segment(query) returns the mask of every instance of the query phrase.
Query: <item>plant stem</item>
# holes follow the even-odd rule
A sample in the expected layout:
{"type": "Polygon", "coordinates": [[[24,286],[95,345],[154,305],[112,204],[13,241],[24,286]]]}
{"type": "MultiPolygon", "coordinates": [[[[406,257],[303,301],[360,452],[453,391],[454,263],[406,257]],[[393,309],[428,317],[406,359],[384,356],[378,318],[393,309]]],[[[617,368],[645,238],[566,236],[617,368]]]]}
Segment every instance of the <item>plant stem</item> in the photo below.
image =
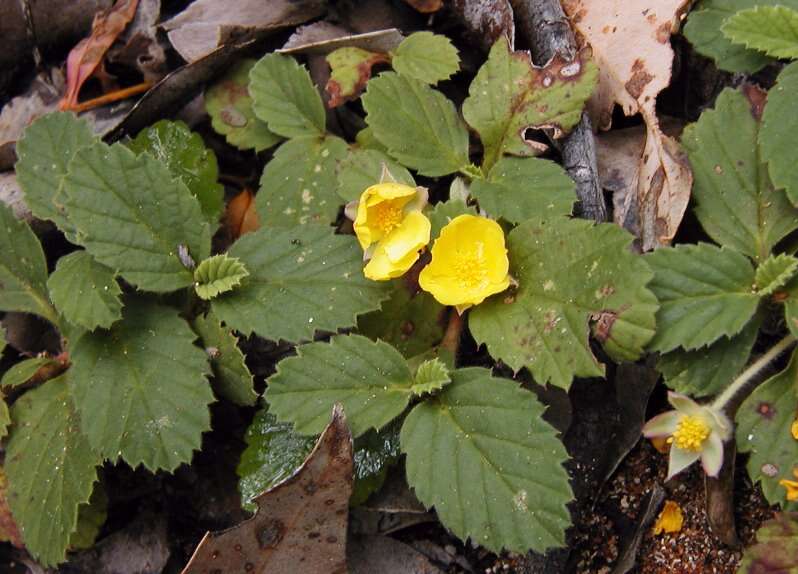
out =
{"type": "Polygon", "coordinates": [[[796,342],[796,338],[792,334],[788,334],[769,350],[741,373],[715,400],[712,404],[712,408],[722,411],[729,401],[748,383],[755,377],[768,365],[796,342]]]}
{"type": "Polygon", "coordinates": [[[125,99],[147,91],[153,84],[150,82],[145,82],[126,88],[105,94],[96,98],[92,99],[63,108],[69,110],[79,113],[104,105],[125,99]]]}
{"type": "Polygon", "coordinates": [[[453,307],[450,311],[448,323],[444,336],[439,346],[451,352],[455,360],[456,360],[457,353],[464,325],[463,318],[453,307]]]}

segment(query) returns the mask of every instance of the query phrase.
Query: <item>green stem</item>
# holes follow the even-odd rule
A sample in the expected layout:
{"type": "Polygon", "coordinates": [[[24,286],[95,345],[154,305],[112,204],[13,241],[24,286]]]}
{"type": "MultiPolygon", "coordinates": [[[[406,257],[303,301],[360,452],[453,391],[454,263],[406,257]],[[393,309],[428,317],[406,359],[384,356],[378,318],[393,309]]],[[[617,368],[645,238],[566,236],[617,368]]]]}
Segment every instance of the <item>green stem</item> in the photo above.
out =
{"type": "Polygon", "coordinates": [[[768,351],[747,368],[718,396],[712,404],[712,408],[718,410],[722,410],[735,395],[767,366],[796,342],[796,337],[789,333],[768,351]]]}

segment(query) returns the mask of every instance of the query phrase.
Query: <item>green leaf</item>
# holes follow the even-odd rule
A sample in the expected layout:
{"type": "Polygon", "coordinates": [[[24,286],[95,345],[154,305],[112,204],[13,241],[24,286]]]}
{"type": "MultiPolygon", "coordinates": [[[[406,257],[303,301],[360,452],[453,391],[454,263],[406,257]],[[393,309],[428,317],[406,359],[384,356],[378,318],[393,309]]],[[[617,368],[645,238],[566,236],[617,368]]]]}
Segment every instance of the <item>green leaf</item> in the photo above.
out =
{"type": "Polygon", "coordinates": [[[206,354],[192,343],[196,337],[177,310],[142,300],[127,301],[122,320],[109,331],[97,331],[85,334],[76,341],[71,352],[72,366],[69,372],[74,401],[81,418],[81,427],[93,448],[113,461],[121,457],[134,468],[141,463],[150,470],[162,469],[173,470],[181,463],[190,461],[193,451],[200,448],[202,433],[210,428],[209,404],[214,400],[207,378],[209,370],[206,354]]]}
{"type": "Polygon", "coordinates": [[[798,269],[798,258],[783,254],[769,256],[756,270],[755,279],[755,284],[756,290],[759,295],[769,295],[785,285],[792,277],[798,269]]]}
{"type": "Polygon", "coordinates": [[[447,37],[427,31],[420,31],[412,34],[402,41],[393,54],[392,65],[397,73],[430,84],[436,84],[442,80],[446,80],[459,71],[459,59],[457,50],[447,37]]]}
{"type": "Polygon", "coordinates": [[[357,133],[355,137],[357,145],[364,149],[372,149],[380,151],[386,154],[388,153],[387,148],[375,137],[374,132],[368,125],[357,133]]]}
{"type": "Polygon", "coordinates": [[[762,118],[762,123],[759,135],[760,150],[768,165],[770,177],[777,188],[785,189],[788,197],[793,204],[798,205],[798,166],[792,153],[795,136],[798,131],[798,118],[795,113],[795,103],[798,92],[798,62],[794,62],[783,69],[778,76],[776,85],[768,92],[767,103],[762,118]]]}
{"type": "Polygon", "coordinates": [[[657,368],[663,375],[668,387],[680,393],[696,397],[714,395],[724,390],[744,368],[749,358],[762,321],[756,319],[749,322],[740,333],[730,338],[723,337],[705,348],[689,351],[678,348],[660,357],[657,363],[657,368]]]}
{"type": "Polygon", "coordinates": [[[358,437],[371,428],[380,429],[403,412],[411,397],[413,378],[406,361],[396,349],[381,341],[373,342],[359,335],[338,335],[331,338],[329,343],[323,342],[311,343],[297,347],[297,356],[284,359],[278,364],[276,373],[269,378],[265,395],[271,410],[279,421],[294,423],[296,431],[303,434],[319,434],[329,421],[329,414],[335,403],[341,403],[354,438],[358,437]]]}
{"type": "Polygon", "coordinates": [[[436,239],[440,234],[441,229],[449,223],[453,219],[460,215],[466,214],[477,215],[476,207],[467,205],[465,201],[458,199],[450,199],[447,201],[437,203],[427,215],[431,224],[431,238],[436,239]]]}
{"type": "Polygon", "coordinates": [[[2,392],[0,392],[0,440],[6,437],[8,433],[8,429],[12,422],[10,416],[10,412],[4,396],[2,392]]]}
{"type": "Polygon", "coordinates": [[[696,215],[707,233],[717,242],[750,256],[758,262],[765,260],[779,240],[798,227],[798,210],[791,205],[782,191],[775,190],[769,179],[766,167],[757,146],[758,122],[752,114],[751,102],[739,91],[725,89],[718,97],[714,110],[705,110],[697,122],[688,126],[683,133],[682,142],[688,153],[694,176],[693,197],[696,201],[696,215]]]}
{"type": "Polygon", "coordinates": [[[76,530],[71,535],[69,541],[69,550],[79,550],[91,548],[94,544],[107,518],[108,512],[108,497],[102,482],[97,482],[95,485],[88,503],[81,504],[78,510],[78,517],[76,530]]]}
{"type": "Polygon", "coordinates": [[[257,508],[253,501],[258,495],[286,479],[296,471],[311,452],[316,441],[317,436],[304,436],[294,431],[292,424],[277,421],[274,415],[265,407],[257,412],[244,437],[247,447],[243,452],[237,468],[239,479],[238,486],[244,507],[253,511],[257,508]]]}
{"type": "Polygon", "coordinates": [[[398,462],[400,455],[400,444],[399,435],[400,427],[398,419],[379,431],[371,429],[354,441],[354,474],[355,482],[350,500],[350,506],[357,506],[367,501],[370,496],[381,488],[387,478],[388,470],[398,462]]]}
{"type": "Polygon", "coordinates": [[[89,146],[96,141],[89,123],[84,119],[79,119],[71,112],[53,112],[36,119],[25,130],[22,138],[16,143],[16,150],[19,160],[15,166],[18,182],[25,195],[25,201],[31,211],[37,218],[53,221],[59,229],[71,238],[74,234],[74,229],[61,207],[61,182],[67,171],[68,164],[78,149],[89,146]]]}
{"type": "Polygon", "coordinates": [[[330,223],[336,221],[341,202],[336,192],[336,164],[346,156],[347,144],[333,135],[322,139],[311,137],[296,138],[286,142],[278,148],[273,158],[266,166],[260,180],[260,190],[255,198],[257,211],[262,225],[266,227],[291,227],[308,223],[330,223]]]}
{"type": "Polygon", "coordinates": [[[552,383],[567,389],[575,376],[602,376],[603,367],[592,354],[588,344],[588,324],[594,321],[594,334],[614,360],[636,360],[654,333],[657,298],[645,287],[653,275],[645,261],[629,251],[632,236],[615,225],[605,224],[596,225],[586,221],[559,218],[544,222],[532,220],[522,223],[508,235],[510,274],[519,282],[518,291],[494,296],[471,311],[469,326],[476,340],[487,345],[490,353],[516,370],[526,366],[539,384],[552,383]]]}
{"type": "Polygon", "coordinates": [[[387,296],[387,286],[381,283],[370,281],[363,276],[362,252],[352,236],[334,235],[334,230],[328,226],[308,225],[289,229],[264,229],[244,235],[229,250],[229,255],[240,259],[251,273],[243,287],[215,298],[211,304],[216,313],[229,327],[248,335],[253,332],[265,338],[275,340],[297,341],[311,339],[316,330],[334,331],[355,325],[357,316],[376,309],[387,296]]]}
{"type": "Polygon", "coordinates": [[[253,389],[253,377],[246,364],[244,355],[237,345],[238,340],[233,334],[231,330],[223,327],[219,319],[212,312],[196,317],[192,325],[195,332],[201,339],[201,343],[210,357],[216,384],[215,388],[219,395],[236,404],[243,406],[253,405],[257,400],[258,396],[253,389]]]}
{"type": "Polygon", "coordinates": [[[365,189],[380,182],[384,165],[397,182],[412,186],[416,185],[412,176],[408,170],[390,158],[381,151],[372,149],[351,149],[345,158],[339,161],[337,168],[338,195],[346,202],[358,200],[365,189]]]}
{"type": "Polygon", "coordinates": [[[511,52],[506,38],[502,36],[492,47],[488,59],[478,72],[469,89],[469,95],[463,104],[463,115],[468,124],[479,133],[485,152],[483,167],[489,170],[503,154],[526,156],[537,155],[546,148],[523,137],[527,128],[553,127],[560,132],[567,132],[580,120],[583,108],[597,83],[598,71],[593,62],[585,59],[584,53],[571,63],[556,58],[543,68],[534,67],[527,52],[511,52]]]}
{"type": "Polygon", "coordinates": [[[408,359],[426,351],[435,345],[442,339],[445,329],[445,308],[441,305],[427,292],[419,291],[414,294],[409,290],[403,279],[393,280],[390,299],[383,304],[381,309],[361,316],[358,320],[358,331],[372,339],[380,339],[392,345],[408,359]]]}
{"type": "Polygon", "coordinates": [[[730,337],[740,332],[755,313],[759,302],[759,296],[754,290],[755,274],[750,262],[744,255],[725,247],[721,248],[705,243],[694,245],[683,244],[673,248],[662,248],[647,255],[646,259],[654,272],[654,278],[649,287],[656,295],[660,303],[660,308],[657,314],[657,331],[650,345],[650,349],[665,352],[670,351],[680,346],[687,350],[696,349],[710,344],[723,336],[730,337]]]}
{"type": "Polygon", "coordinates": [[[403,164],[426,176],[441,176],[459,171],[469,166],[468,147],[468,131],[452,103],[442,94],[420,81],[391,72],[385,72],[369,81],[366,92],[361,99],[367,113],[366,122],[373,131],[375,138],[387,148],[389,154],[403,164]]]}
{"type": "Polygon", "coordinates": [[[744,72],[753,73],[773,61],[763,54],[732,42],[721,32],[724,22],[738,12],[758,6],[783,5],[798,9],[798,0],[703,0],[691,11],[687,23],[684,28],[684,34],[693,46],[700,54],[714,59],[718,67],[729,72],[744,72]]]}
{"type": "Polygon", "coordinates": [[[328,106],[332,108],[339,106],[347,101],[356,99],[370,78],[372,67],[378,63],[386,63],[390,61],[386,54],[372,52],[352,46],[335,49],[327,55],[326,59],[331,69],[331,74],[325,89],[330,97],[328,106]]]}
{"type": "Polygon", "coordinates": [[[253,101],[249,91],[249,74],[256,61],[251,59],[241,60],[241,62],[205,91],[204,98],[206,110],[211,119],[211,125],[216,132],[224,135],[228,143],[242,150],[253,149],[257,152],[271,148],[283,139],[269,130],[267,124],[256,116],[253,107],[253,101]]]}
{"type": "Polygon", "coordinates": [[[433,393],[440,390],[445,386],[451,382],[450,372],[447,366],[438,358],[434,358],[425,361],[419,365],[416,371],[411,392],[415,395],[420,396],[429,393],[433,393]]]}
{"type": "Polygon", "coordinates": [[[29,381],[36,373],[41,368],[47,366],[54,366],[58,363],[51,358],[42,356],[43,357],[35,357],[23,360],[17,363],[7,370],[0,381],[0,386],[8,388],[13,388],[29,381]]]}
{"type": "Polygon", "coordinates": [[[138,155],[146,151],[166,166],[173,177],[181,180],[199,202],[204,215],[213,226],[217,223],[224,206],[224,190],[222,185],[217,182],[218,172],[216,157],[213,151],[206,148],[200,135],[191,131],[185,123],[178,121],[161,120],[141,132],[127,145],[138,155]]]}
{"type": "Polygon", "coordinates": [[[5,462],[5,470],[9,483],[9,502],[14,518],[20,529],[26,547],[42,566],[54,566],[64,560],[71,534],[76,530],[79,505],[89,502],[93,484],[97,477],[96,466],[102,462],[80,431],[77,414],[73,408],[66,376],[62,376],[24,394],[12,407],[12,417],[15,422],[8,445],[5,462]]]}
{"type": "Polygon", "coordinates": [[[49,301],[47,293],[47,266],[42,248],[36,236],[26,223],[15,218],[10,208],[3,203],[0,206],[0,311],[16,311],[34,313],[49,320],[52,324],[57,324],[57,315],[49,301]]]}
{"type": "Polygon", "coordinates": [[[273,133],[289,138],[301,136],[319,136],[325,133],[326,116],[322,100],[314,85],[306,68],[300,65],[290,56],[272,53],[265,56],[254,65],[250,72],[250,83],[249,90],[253,100],[253,109],[257,117],[266,122],[273,133]]]}
{"type": "Polygon", "coordinates": [[[407,479],[425,506],[434,506],[442,523],[461,539],[471,538],[475,543],[497,553],[503,549],[522,553],[530,549],[540,553],[548,548],[563,546],[570,517],[566,505],[572,498],[568,475],[562,465],[568,456],[555,431],[542,417],[545,408],[532,393],[523,389],[513,381],[492,377],[487,369],[469,368],[452,372],[453,382],[434,398],[417,405],[406,418],[401,433],[401,449],[407,456],[407,479]]]}
{"type": "Polygon", "coordinates": [[[740,11],[724,21],[721,30],[724,36],[735,44],[741,44],[750,49],[762,52],[774,58],[783,58],[787,59],[798,58],[798,12],[785,6],[757,6],[753,8],[740,11]]]}
{"type": "Polygon", "coordinates": [[[516,224],[531,218],[547,218],[560,215],[570,215],[576,198],[574,182],[559,165],[551,161],[535,158],[507,158],[501,159],[493,166],[485,179],[475,179],[470,190],[483,209],[494,218],[503,218],[512,223],[516,224]]]}
{"type": "Polygon", "coordinates": [[[78,240],[98,261],[117,271],[126,280],[147,291],[166,292],[193,285],[193,273],[182,264],[178,254],[182,245],[188,247],[189,254],[197,261],[210,256],[210,231],[197,200],[183,183],[174,179],[166,166],[148,154],[136,155],[120,143],[111,146],[98,142],[77,152],[70,165],[64,184],[67,212],[78,231],[78,240]]]}
{"type": "Polygon", "coordinates": [[[47,280],[50,297],[56,308],[70,323],[92,330],[98,327],[108,328],[121,317],[122,304],[120,298],[122,292],[115,278],[115,272],[98,262],[85,251],[81,250],[60,258],[54,271],[47,280]]]}
{"type": "Polygon", "coordinates": [[[781,479],[794,480],[793,469],[798,468],[798,441],[792,436],[791,427],[798,409],[798,353],[794,352],[787,368],[769,379],[755,389],[741,405],[736,416],[737,425],[736,438],[738,449],[742,452],[750,452],[747,464],[748,474],[754,482],[759,482],[766,498],[772,504],[784,504],[786,500],[786,489],[778,484],[781,479]]]}
{"type": "Polygon", "coordinates": [[[228,292],[239,286],[244,278],[248,277],[249,273],[245,265],[239,260],[224,253],[204,259],[194,270],[195,290],[200,299],[210,300],[222,293],[228,292]]]}
{"type": "Polygon", "coordinates": [[[756,542],[745,549],[738,570],[739,574],[794,573],[798,571],[798,513],[792,512],[777,512],[773,518],[765,522],[756,532],[756,542]]]}

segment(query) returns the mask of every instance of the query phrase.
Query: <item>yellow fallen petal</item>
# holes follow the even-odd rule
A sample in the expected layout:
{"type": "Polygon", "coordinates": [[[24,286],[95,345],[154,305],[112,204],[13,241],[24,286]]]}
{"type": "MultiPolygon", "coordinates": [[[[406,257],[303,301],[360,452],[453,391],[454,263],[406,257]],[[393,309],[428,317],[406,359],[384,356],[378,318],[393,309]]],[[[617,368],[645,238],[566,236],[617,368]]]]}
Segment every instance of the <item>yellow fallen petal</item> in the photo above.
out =
{"type": "Polygon", "coordinates": [[[794,439],[798,440],[798,419],[797,419],[792,423],[791,428],[791,433],[794,439]]]}
{"type": "Polygon", "coordinates": [[[664,532],[669,533],[679,532],[683,525],[683,514],[681,509],[677,503],[669,500],[665,502],[663,509],[660,513],[653,528],[653,534],[658,535],[664,532]]]}
{"type": "Polygon", "coordinates": [[[665,436],[658,436],[656,437],[652,437],[650,440],[652,444],[657,451],[662,454],[667,454],[670,449],[670,442],[669,437],[665,436]]]}

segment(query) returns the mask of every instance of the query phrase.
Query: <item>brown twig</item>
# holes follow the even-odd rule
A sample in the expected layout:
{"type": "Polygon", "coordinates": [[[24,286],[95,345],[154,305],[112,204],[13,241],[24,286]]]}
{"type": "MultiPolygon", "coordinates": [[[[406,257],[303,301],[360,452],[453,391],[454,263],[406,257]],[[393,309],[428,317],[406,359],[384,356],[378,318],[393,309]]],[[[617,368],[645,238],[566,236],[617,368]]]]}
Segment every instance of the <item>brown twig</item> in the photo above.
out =
{"type": "MultiPolygon", "coordinates": [[[[574,34],[558,0],[511,0],[517,24],[529,43],[534,61],[539,65],[543,65],[557,54],[569,60],[576,56],[577,46],[574,34]]],[[[579,199],[576,211],[580,217],[597,221],[606,221],[608,217],[607,206],[599,183],[595,142],[588,113],[583,113],[581,120],[568,136],[559,141],[564,167],[576,184],[576,192],[579,199]]]]}
{"type": "Polygon", "coordinates": [[[447,327],[439,347],[452,353],[453,357],[456,358],[464,326],[463,317],[453,307],[450,311],[447,327]]]}
{"type": "Polygon", "coordinates": [[[66,107],[65,109],[80,113],[104,105],[118,101],[120,101],[147,91],[153,84],[149,82],[144,82],[139,84],[115,91],[107,93],[103,95],[77,104],[73,106],[66,107]]]}

